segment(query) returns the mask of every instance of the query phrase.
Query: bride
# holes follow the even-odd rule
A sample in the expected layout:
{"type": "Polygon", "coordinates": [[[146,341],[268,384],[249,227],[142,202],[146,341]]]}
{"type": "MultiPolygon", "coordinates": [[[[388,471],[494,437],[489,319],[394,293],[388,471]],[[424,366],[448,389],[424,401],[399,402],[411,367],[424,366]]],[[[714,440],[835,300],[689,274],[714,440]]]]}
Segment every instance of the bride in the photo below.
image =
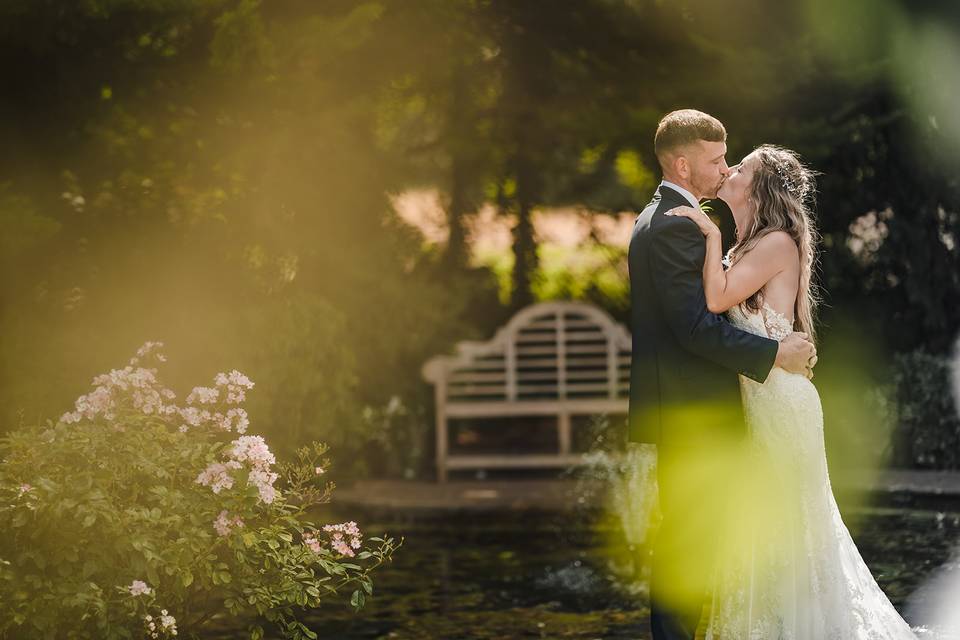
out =
{"type": "MultiPolygon", "coordinates": [[[[736,509],[724,531],[725,541],[706,628],[706,640],[902,640],[916,637],[875,582],[842,520],[831,489],[823,438],[823,416],[818,392],[809,379],[775,367],[763,385],[740,375],[741,392],[750,436],[748,474],[741,480],[736,509]]],[[[700,210],[682,206],[666,214],[690,218],[705,236],[706,252],[703,275],[707,306],[712,313],[727,313],[730,321],[741,329],[780,341],[795,329],[814,337],[813,314],[816,302],[811,280],[814,263],[816,234],[807,204],[814,191],[813,175],[791,150],[763,144],[732,168],[717,195],[729,205],[735,219],[738,239],[728,255],[729,268],[725,270],[719,228],[700,210]]]]}

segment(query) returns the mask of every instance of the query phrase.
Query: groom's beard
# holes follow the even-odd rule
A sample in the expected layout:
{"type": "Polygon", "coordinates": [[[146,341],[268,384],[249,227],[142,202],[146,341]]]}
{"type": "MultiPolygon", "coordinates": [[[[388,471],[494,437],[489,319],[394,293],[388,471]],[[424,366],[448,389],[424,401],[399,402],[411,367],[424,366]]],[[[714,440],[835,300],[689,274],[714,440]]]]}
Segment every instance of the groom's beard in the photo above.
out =
{"type": "Polygon", "coordinates": [[[721,177],[715,188],[712,193],[709,197],[711,199],[717,199],[719,192],[723,185],[727,177],[721,177]]]}
{"type": "Polygon", "coordinates": [[[719,181],[714,184],[708,186],[703,184],[699,181],[693,182],[692,186],[696,188],[697,192],[693,195],[701,200],[706,199],[715,199],[726,177],[722,177],[719,181]]]}

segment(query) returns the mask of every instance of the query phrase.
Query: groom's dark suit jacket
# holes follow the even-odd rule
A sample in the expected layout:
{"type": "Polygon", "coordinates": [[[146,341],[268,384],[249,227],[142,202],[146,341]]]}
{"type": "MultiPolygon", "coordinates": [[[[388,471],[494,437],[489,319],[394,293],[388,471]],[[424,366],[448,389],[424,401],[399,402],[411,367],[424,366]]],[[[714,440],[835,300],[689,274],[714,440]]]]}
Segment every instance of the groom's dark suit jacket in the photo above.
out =
{"type": "Polygon", "coordinates": [[[628,259],[631,289],[632,361],[629,418],[629,441],[662,445],[699,445],[704,438],[738,436],[745,433],[737,372],[762,383],[774,364],[778,347],[775,341],[741,331],[707,309],[702,282],[702,271],[705,254],[705,239],[695,224],[689,218],[664,216],[671,208],[691,205],[679,192],[661,185],[651,202],[637,218],[630,243],[628,259]]]}

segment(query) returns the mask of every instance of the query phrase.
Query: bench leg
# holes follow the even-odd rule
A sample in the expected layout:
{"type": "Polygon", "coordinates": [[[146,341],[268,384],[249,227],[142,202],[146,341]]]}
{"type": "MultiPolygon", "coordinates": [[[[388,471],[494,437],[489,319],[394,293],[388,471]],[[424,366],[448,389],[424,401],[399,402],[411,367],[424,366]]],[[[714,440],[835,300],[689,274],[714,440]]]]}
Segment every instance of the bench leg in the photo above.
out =
{"type": "Polygon", "coordinates": [[[435,387],[436,401],[436,465],[437,479],[439,483],[446,483],[447,479],[448,430],[448,427],[444,404],[446,393],[446,389],[444,384],[439,384],[435,387]]]}
{"type": "Polygon", "coordinates": [[[571,416],[567,413],[560,413],[558,416],[558,432],[559,452],[562,456],[570,453],[572,445],[572,435],[571,416]]]}

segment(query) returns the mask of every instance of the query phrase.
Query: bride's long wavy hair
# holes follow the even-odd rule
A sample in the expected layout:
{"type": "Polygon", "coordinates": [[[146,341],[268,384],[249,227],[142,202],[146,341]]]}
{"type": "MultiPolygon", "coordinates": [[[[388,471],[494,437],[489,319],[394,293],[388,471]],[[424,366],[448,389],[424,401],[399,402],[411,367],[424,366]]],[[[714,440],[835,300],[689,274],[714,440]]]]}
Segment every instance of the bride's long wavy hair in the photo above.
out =
{"type": "MultiPolygon", "coordinates": [[[[794,327],[815,339],[814,315],[820,299],[814,277],[817,260],[817,244],[820,239],[813,220],[812,208],[815,195],[815,173],[803,164],[795,152],[775,145],[762,145],[753,150],[758,160],[748,194],[756,206],[757,212],[749,227],[739,237],[727,256],[732,263],[756,245],[763,236],[775,231],[783,231],[789,234],[798,246],[801,266],[799,288],[794,313],[794,327]]],[[[747,308],[758,312],[764,303],[759,291],[744,302],[747,308]]]]}

